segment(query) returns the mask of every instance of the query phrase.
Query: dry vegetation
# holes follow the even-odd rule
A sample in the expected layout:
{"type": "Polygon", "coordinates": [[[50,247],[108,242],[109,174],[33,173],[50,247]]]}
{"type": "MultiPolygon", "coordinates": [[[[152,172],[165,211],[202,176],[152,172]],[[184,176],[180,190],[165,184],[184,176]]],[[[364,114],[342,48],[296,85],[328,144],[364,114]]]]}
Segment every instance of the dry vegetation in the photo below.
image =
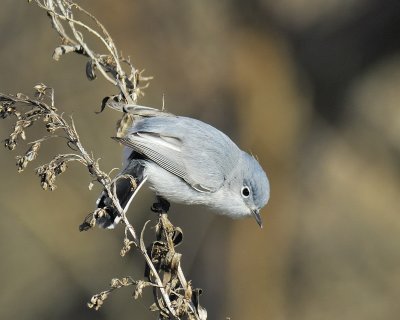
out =
{"type": "MultiPolygon", "coordinates": [[[[51,160],[36,169],[36,173],[39,177],[41,186],[45,190],[54,190],[56,178],[68,168],[68,163],[75,161],[85,166],[94,182],[100,183],[111,198],[122,219],[125,229],[121,256],[125,256],[132,248],[141,253],[145,261],[145,279],[138,279],[130,276],[119,279],[112,279],[109,289],[93,296],[88,304],[90,308],[99,309],[112,291],[123,287],[134,286],[133,298],[138,299],[141,295],[144,288],[151,287],[154,295],[154,303],[149,309],[159,313],[159,319],[207,319],[207,312],[199,303],[200,289],[193,288],[190,281],[186,280],[180,265],[181,256],[175,249],[183,239],[182,230],[172,225],[165,212],[159,212],[158,222],[155,228],[155,239],[150,245],[146,245],[143,238],[148,221],[143,227],[138,237],[125,212],[120,206],[115,193],[113,177],[108,173],[102,171],[95,156],[84,148],[71,116],[67,121],[65,114],[56,107],[55,89],[39,84],[34,87],[34,98],[21,93],[14,95],[0,93],[0,118],[13,118],[15,122],[13,130],[5,141],[5,147],[13,151],[17,144],[26,140],[28,127],[44,125],[49,135],[28,143],[28,148],[25,154],[17,157],[18,172],[23,171],[31,161],[35,159],[41,146],[49,139],[57,139],[69,148],[69,152],[55,155],[51,160]]],[[[151,77],[142,77],[142,72],[133,66],[129,58],[122,57],[107,30],[94,16],[75,3],[67,0],[36,0],[32,2],[45,11],[50,19],[53,27],[61,39],[61,44],[54,50],[53,59],[58,60],[65,54],[73,53],[87,57],[86,74],[89,80],[94,80],[99,73],[119,90],[118,94],[105,97],[102,102],[101,112],[107,107],[122,112],[122,117],[117,126],[117,136],[121,136],[133,120],[133,116],[126,111],[124,105],[136,105],[138,100],[151,77]],[[88,44],[88,38],[94,38],[102,44],[105,53],[97,53],[88,44]]],[[[96,225],[96,218],[106,214],[104,210],[98,209],[88,215],[80,227],[81,231],[90,229],[96,225]]],[[[136,188],[135,178],[131,177],[132,188],[136,188]]]]}

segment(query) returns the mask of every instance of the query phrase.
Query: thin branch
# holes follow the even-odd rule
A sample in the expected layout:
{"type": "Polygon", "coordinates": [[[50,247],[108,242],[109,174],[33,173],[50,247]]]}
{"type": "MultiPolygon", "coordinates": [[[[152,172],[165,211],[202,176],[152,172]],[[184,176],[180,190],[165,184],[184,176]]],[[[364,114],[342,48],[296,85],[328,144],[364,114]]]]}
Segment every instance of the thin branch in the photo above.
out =
{"type": "MultiPolygon", "coordinates": [[[[190,281],[186,280],[181,265],[181,255],[174,249],[182,240],[182,230],[172,225],[165,213],[160,212],[156,230],[156,239],[146,248],[143,238],[148,222],[143,226],[138,240],[135,230],[126,213],[128,206],[122,208],[117,197],[116,184],[117,179],[130,179],[135,196],[142,184],[137,185],[133,176],[118,176],[113,179],[106,173],[100,169],[99,162],[92,153],[88,153],[82,143],[73,119],[67,121],[55,106],[54,90],[42,84],[34,86],[36,98],[30,98],[24,94],[10,95],[0,93],[0,118],[12,118],[16,121],[12,131],[4,142],[7,149],[14,150],[17,144],[26,139],[26,131],[40,119],[44,121],[46,129],[50,134],[29,143],[29,147],[23,156],[17,156],[18,171],[23,171],[31,161],[35,159],[42,144],[50,139],[63,138],[72,152],[56,155],[49,161],[36,169],[43,189],[54,190],[56,178],[67,169],[68,162],[77,162],[86,166],[91,177],[101,184],[117,212],[117,217],[125,226],[124,246],[120,252],[123,257],[133,246],[140,252],[146,263],[146,273],[149,281],[135,280],[130,277],[112,280],[111,288],[93,296],[89,306],[98,309],[113,290],[135,284],[135,298],[139,297],[143,288],[149,286],[153,288],[154,296],[154,304],[150,309],[154,311],[158,310],[160,319],[179,319],[183,317],[190,319],[205,320],[208,314],[199,304],[200,289],[193,289],[190,281]]],[[[107,106],[122,112],[123,116],[119,123],[117,135],[123,135],[134,119],[128,111],[131,106],[137,106],[137,100],[152,77],[145,77],[134,67],[129,58],[124,58],[119,52],[106,28],[90,13],[70,0],[32,0],[37,6],[46,11],[56,32],[60,35],[62,44],[54,51],[53,57],[58,60],[63,54],[75,53],[88,58],[86,70],[87,77],[91,80],[96,78],[95,72],[98,68],[105,79],[120,89],[118,94],[105,97],[102,104],[102,110],[107,106]],[[100,54],[91,49],[83,38],[88,35],[94,35],[104,47],[106,53],[100,54]],[[86,22],[74,17],[74,9],[84,15],[95,26],[89,26],[86,22]],[[122,64],[130,70],[125,73],[122,64]]],[[[98,218],[108,213],[103,209],[99,208],[86,217],[82,230],[86,230],[94,226],[98,218]]],[[[140,106],[144,116],[149,112],[166,113],[140,106]]]]}

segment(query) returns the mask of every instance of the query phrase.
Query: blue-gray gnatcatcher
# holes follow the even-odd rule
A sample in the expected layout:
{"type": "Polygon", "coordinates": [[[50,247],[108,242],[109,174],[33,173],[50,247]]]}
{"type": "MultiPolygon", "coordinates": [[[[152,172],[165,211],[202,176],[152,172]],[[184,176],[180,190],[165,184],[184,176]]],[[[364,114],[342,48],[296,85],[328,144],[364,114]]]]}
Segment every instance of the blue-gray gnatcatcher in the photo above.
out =
{"type": "MultiPolygon", "coordinates": [[[[125,146],[123,168],[119,175],[132,175],[137,183],[137,188],[133,191],[130,179],[115,179],[115,185],[116,194],[123,210],[127,208],[141,185],[146,181],[155,192],[161,204],[169,208],[169,201],[186,204],[201,204],[213,209],[217,212],[235,218],[253,216],[262,228],[262,221],[259,210],[268,202],[270,191],[268,178],[256,159],[238,148],[236,144],[226,135],[214,127],[195,119],[177,116],[148,107],[124,105],[124,111],[129,112],[134,115],[135,120],[125,136],[121,138],[113,138],[125,146]]],[[[104,209],[107,214],[97,220],[97,224],[105,228],[112,228],[121,220],[117,211],[113,206],[111,200],[104,191],[97,202],[97,207],[104,209]]]]}

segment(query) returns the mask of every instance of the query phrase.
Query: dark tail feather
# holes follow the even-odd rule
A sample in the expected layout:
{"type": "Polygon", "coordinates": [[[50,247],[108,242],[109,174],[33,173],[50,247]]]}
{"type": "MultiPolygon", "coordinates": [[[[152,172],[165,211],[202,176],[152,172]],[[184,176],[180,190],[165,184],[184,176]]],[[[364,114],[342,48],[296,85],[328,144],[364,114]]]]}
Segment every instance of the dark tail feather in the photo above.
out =
{"type": "MultiPolygon", "coordinates": [[[[131,160],[127,166],[117,177],[114,181],[116,193],[118,199],[121,207],[123,210],[128,205],[134,193],[141,185],[145,181],[144,176],[144,167],[141,161],[135,160],[131,160]],[[128,177],[121,177],[124,175],[130,175],[135,179],[136,185],[135,189],[132,180],[128,177]]],[[[96,219],[97,225],[103,228],[113,228],[119,221],[119,214],[117,209],[115,208],[111,199],[108,195],[104,190],[97,201],[97,208],[104,209],[106,214],[96,219]]]]}

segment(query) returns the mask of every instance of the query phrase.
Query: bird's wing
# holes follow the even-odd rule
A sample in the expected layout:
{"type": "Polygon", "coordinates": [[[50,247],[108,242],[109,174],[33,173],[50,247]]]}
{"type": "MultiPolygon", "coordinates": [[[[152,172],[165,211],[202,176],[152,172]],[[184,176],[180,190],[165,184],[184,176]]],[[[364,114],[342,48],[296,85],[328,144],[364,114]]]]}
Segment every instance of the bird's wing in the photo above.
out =
{"type": "Polygon", "coordinates": [[[215,192],[220,188],[238,161],[240,151],[234,143],[224,134],[213,127],[194,119],[182,117],[153,117],[140,120],[134,124],[125,138],[114,138],[123,144],[156,163],[161,167],[184,180],[195,189],[201,192],[215,192]]]}

